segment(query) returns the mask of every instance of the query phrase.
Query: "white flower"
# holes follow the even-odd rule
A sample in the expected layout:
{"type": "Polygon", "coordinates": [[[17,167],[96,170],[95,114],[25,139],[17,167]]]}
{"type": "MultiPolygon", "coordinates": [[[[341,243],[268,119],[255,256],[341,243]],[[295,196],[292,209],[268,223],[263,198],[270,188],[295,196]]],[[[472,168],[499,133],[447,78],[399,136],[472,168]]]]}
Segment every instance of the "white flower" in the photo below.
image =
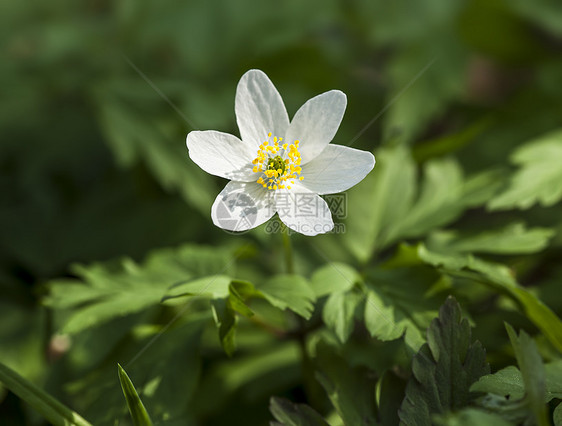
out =
{"type": "Polygon", "coordinates": [[[290,229],[310,236],[330,231],[334,226],[328,204],[318,195],[338,193],[346,190],[361,181],[374,168],[375,158],[371,153],[343,146],[330,144],[341,122],[347,103],[345,94],[337,90],[328,91],[309,100],[298,110],[291,123],[280,95],[265,73],[258,70],[250,70],[242,76],[236,90],[235,111],[241,138],[217,131],[192,131],[187,136],[187,145],[191,159],[208,173],[231,180],[215,200],[211,214],[214,224],[224,229],[235,231],[244,231],[260,225],[269,219],[277,212],[280,218],[290,229]]]}

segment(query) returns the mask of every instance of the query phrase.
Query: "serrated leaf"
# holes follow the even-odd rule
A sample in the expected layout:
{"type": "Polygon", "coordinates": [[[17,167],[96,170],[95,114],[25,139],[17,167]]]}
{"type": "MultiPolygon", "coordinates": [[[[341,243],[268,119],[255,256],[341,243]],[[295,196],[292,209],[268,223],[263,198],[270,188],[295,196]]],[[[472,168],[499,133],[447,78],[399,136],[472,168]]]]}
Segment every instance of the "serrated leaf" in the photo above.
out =
{"type": "Polygon", "coordinates": [[[316,298],[313,290],[308,282],[304,277],[297,275],[278,275],[266,281],[256,288],[273,306],[283,310],[289,309],[308,320],[311,317],[314,307],[313,303],[316,298]]]}
{"type": "Polygon", "coordinates": [[[500,254],[523,254],[534,253],[544,249],[548,244],[549,239],[555,234],[554,230],[546,228],[537,228],[527,229],[523,223],[514,223],[501,229],[479,233],[475,235],[463,236],[454,231],[440,231],[432,234],[428,242],[430,248],[440,252],[456,252],[461,253],[474,252],[500,254]]]}
{"type": "Polygon", "coordinates": [[[230,277],[223,275],[213,275],[184,283],[180,283],[169,290],[162,300],[164,301],[181,297],[192,297],[199,296],[211,298],[211,306],[216,324],[219,329],[219,338],[222,346],[228,356],[232,356],[236,348],[235,338],[238,319],[235,314],[236,312],[249,318],[254,315],[253,311],[244,303],[246,298],[261,295],[255,289],[251,283],[238,280],[233,281],[230,277]]]}
{"type": "Polygon", "coordinates": [[[7,388],[39,412],[43,417],[56,426],[91,426],[91,424],[84,419],[78,414],[67,407],[47,393],[22,377],[14,371],[0,363],[0,383],[4,384],[7,388]]]}
{"type": "Polygon", "coordinates": [[[507,322],[505,325],[519,366],[525,387],[526,398],[534,414],[536,423],[540,426],[548,426],[547,409],[545,402],[546,398],[546,383],[544,366],[542,360],[535,343],[529,335],[522,330],[518,337],[516,332],[507,322]]]}
{"type": "Polygon", "coordinates": [[[152,422],[132,382],[127,374],[120,364],[118,364],[118,373],[121,386],[132,419],[135,426],[151,426],[152,422]]]}
{"type": "Polygon", "coordinates": [[[323,308],[322,317],[326,326],[333,330],[336,335],[341,342],[345,343],[353,330],[355,322],[355,312],[360,303],[364,298],[363,292],[355,291],[339,291],[331,294],[328,298],[323,308]]]}
{"type": "Polygon", "coordinates": [[[372,336],[384,341],[397,339],[404,335],[405,343],[416,352],[424,342],[423,331],[437,315],[439,303],[435,297],[428,296],[427,292],[433,283],[438,279],[438,275],[426,270],[415,268],[385,269],[375,268],[368,271],[366,287],[366,300],[364,306],[364,318],[366,327],[372,336]]]}
{"type": "Polygon", "coordinates": [[[483,376],[476,382],[472,386],[470,390],[473,392],[478,392],[491,393],[503,396],[507,399],[516,400],[523,398],[525,392],[523,380],[521,373],[515,366],[509,366],[493,374],[483,376]]]}
{"type": "Polygon", "coordinates": [[[511,157],[512,162],[521,168],[514,174],[507,189],[491,200],[488,204],[488,208],[492,210],[498,210],[515,208],[527,209],[537,203],[546,207],[557,203],[562,197],[562,170],[559,166],[562,161],[562,131],[558,130],[540,137],[518,148],[511,157]]]}
{"type": "Polygon", "coordinates": [[[230,254],[225,250],[187,245],[176,249],[162,249],[153,251],[141,265],[130,259],[123,259],[118,262],[112,261],[87,265],[73,265],[73,271],[81,280],[64,281],[59,279],[48,284],[50,293],[43,302],[54,309],[73,309],[62,328],[62,332],[73,334],[113,319],[139,312],[158,305],[170,286],[173,295],[181,294],[180,289],[189,294],[204,293],[209,289],[218,291],[219,284],[223,282],[227,295],[230,279],[225,279],[223,275],[215,280],[213,274],[230,273],[233,267],[230,254]],[[213,278],[200,278],[211,275],[213,278]]]}
{"type": "Polygon", "coordinates": [[[462,318],[460,305],[450,296],[440,309],[439,317],[433,320],[427,331],[427,342],[414,357],[412,363],[412,375],[406,387],[406,394],[399,413],[401,421],[406,425],[432,425],[432,415],[443,414],[460,409],[468,405],[471,400],[469,393],[470,386],[481,376],[489,373],[489,367],[486,361],[486,354],[479,341],[471,342],[471,331],[468,321],[462,318]]]}
{"type": "MultiPolygon", "coordinates": [[[[522,375],[518,368],[514,366],[509,366],[495,373],[482,377],[471,387],[471,391],[476,392],[492,393],[498,395],[503,396],[511,400],[515,400],[523,398],[525,394],[525,386],[522,375]]],[[[545,402],[549,402],[554,398],[562,399],[562,362],[561,360],[545,364],[546,389],[545,402]]]]}
{"type": "Polygon", "coordinates": [[[547,395],[547,402],[554,398],[562,399],[562,360],[558,360],[553,362],[545,364],[546,387],[547,395]]]}
{"type": "Polygon", "coordinates": [[[94,303],[84,307],[76,309],[63,326],[62,333],[75,334],[94,326],[105,323],[112,319],[126,316],[141,311],[158,304],[162,292],[156,289],[144,291],[144,289],[141,291],[126,293],[117,293],[111,294],[106,298],[94,301],[94,303]]]}
{"type": "Polygon", "coordinates": [[[475,280],[486,284],[510,296],[520,304],[525,314],[543,333],[558,350],[562,351],[562,322],[554,312],[534,295],[524,288],[520,287],[514,278],[511,270],[504,265],[485,261],[471,255],[466,255],[450,253],[446,254],[431,252],[423,244],[419,244],[416,248],[404,245],[400,246],[397,254],[389,264],[394,265],[406,265],[417,264],[421,261],[442,269],[445,273],[475,280]]]}
{"type": "Polygon", "coordinates": [[[328,426],[328,424],[317,412],[307,405],[303,404],[295,404],[284,398],[272,397],[270,400],[269,410],[280,425],[291,426],[328,426]]]}

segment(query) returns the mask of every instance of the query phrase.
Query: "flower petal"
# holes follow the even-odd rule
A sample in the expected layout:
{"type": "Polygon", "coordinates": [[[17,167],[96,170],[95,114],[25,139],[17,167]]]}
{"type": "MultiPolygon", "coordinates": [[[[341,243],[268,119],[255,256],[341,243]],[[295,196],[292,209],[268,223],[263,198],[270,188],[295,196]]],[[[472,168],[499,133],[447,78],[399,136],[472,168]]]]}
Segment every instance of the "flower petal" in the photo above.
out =
{"type": "Polygon", "coordinates": [[[211,216],[214,224],[219,227],[231,231],[246,231],[260,225],[265,222],[275,214],[275,206],[273,194],[265,189],[260,185],[255,183],[229,182],[217,197],[211,209],[211,216]]]}
{"type": "Polygon", "coordinates": [[[326,202],[316,194],[308,190],[300,185],[296,185],[292,190],[278,190],[276,194],[276,209],[279,216],[283,223],[292,230],[308,236],[312,236],[331,231],[334,226],[330,210],[326,202]]]}
{"type": "Polygon", "coordinates": [[[208,173],[235,181],[250,182],[256,180],[255,173],[252,172],[252,161],[255,156],[252,148],[233,135],[215,131],[192,131],[187,136],[186,141],[190,158],[200,167],[208,173]]]}
{"type": "Polygon", "coordinates": [[[375,164],[375,158],[372,153],[339,145],[335,145],[329,144],[319,156],[302,167],[302,176],[305,178],[300,183],[305,187],[311,191],[318,194],[332,194],[342,192],[359,183],[373,168],[375,164]]]}
{"type": "Polygon", "coordinates": [[[298,110],[293,119],[285,136],[285,141],[290,143],[297,139],[301,142],[299,148],[303,165],[305,164],[318,156],[330,142],[335,135],[343,117],[346,107],[347,102],[345,94],[338,90],[333,90],[319,95],[309,100],[298,110]]]}
{"type": "Polygon", "coordinates": [[[265,73],[259,70],[250,70],[243,75],[238,84],[236,93],[235,106],[236,117],[242,140],[252,145],[252,149],[256,150],[260,143],[266,140],[270,131],[273,136],[283,137],[289,125],[289,118],[281,97],[277,90],[265,73]]]}

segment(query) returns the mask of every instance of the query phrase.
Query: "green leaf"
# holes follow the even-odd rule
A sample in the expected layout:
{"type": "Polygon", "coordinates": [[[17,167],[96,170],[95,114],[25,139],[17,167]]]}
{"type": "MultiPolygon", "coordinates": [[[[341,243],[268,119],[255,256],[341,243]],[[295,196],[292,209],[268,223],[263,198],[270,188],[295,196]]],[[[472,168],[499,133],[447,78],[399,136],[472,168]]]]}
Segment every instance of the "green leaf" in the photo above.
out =
{"type": "Polygon", "coordinates": [[[509,426],[513,424],[505,420],[500,416],[481,410],[473,408],[466,408],[457,412],[434,416],[433,420],[437,426],[471,426],[475,425],[482,426],[509,426]]]}
{"type": "Polygon", "coordinates": [[[501,254],[523,254],[534,253],[542,250],[547,247],[549,239],[555,234],[555,230],[544,228],[537,228],[527,229],[523,223],[514,223],[501,229],[480,233],[475,235],[463,236],[454,231],[440,231],[432,234],[427,245],[432,249],[443,253],[454,252],[462,253],[473,252],[501,254]]]}
{"type": "Polygon", "coordinates": [[[426,163],[423,170],[423,179],[416,202],[412,205],[407,214],[399,223],[395,224],[391,232],[389,232],[388,240],[394,241],[400,237],[411,237],[425,234],[428,230],[449,222],[458,217],[465,207],[462,202],[463,186],[463,180],[462,171],[457,162],[451,159],[433,160],[426,163]]]}
{"type": "Polygon", "coordinates": [[[360,261],[365,262],[375,250],[382,249],[385,231],[406,215],[413,201],[415,186],[415,166],[407,149],[402,146],[392,149],[385,148],[377,151],[377,164],[373,171],[348,194],[348,208],[354,216],[362,218],[361,220],[348,221],[346,232],[343,237],[345,243],[351,251],[360,261]]]}
{"type": "Polygon", "coordinates": [[[405,245],[400,246],[396,256],[387,264],[396,266],[416,264],[420,261],[441,268],[445,273],[455,276],[472,279],[477,282],[481,282],[490,286],[496,290],[506,294],[518,302],[525,314],[543,333],[558,350],[562,352],[562,322],[552,310],[526,289],[519,286],[510,269],[503,265],[484,261],[471,255],[451,254],[442,254],[429,251],[423,244],[419,244],[416,248],[405,245]]]}
{"type": "Polygon", "coordinates": [[[164,301],[180,297],[185,297],[200,296],[214,298],[223,298],[228,296],[231,278],[225,275],[212,275],[181,283],[170,288],[162,299],[164,301]]]}
{"type": "Polygon", "coordinates": [[[67,389],[71,396],[85,406],[84,410],[95,424],[113,424],[116,417],[121,419],[125,415],[122,388],[115,383],[115,363],[125,360],[128,366],[127,371],[135,380],[136,387],[146,406],[150,408],[150,416],[154,423],[165,423],[171,419],[176,419],[184,425],[193,413],[186,413],[185,409],[198,391],[201,375],[201,336],[212,320],[211,312],[207,310],[201,313],[190,310],[172,323],[168,323],[170,317],[162,324],[141,324],[133,327],[129,335],[110,354],[107,361],[67,384],[67,389]]]}
{"type": "Polygon", "coordinates": [[[367,297],[364,306],[364,318],[366,327],[372,336],[384,341],[397,339],[404,335],[405,342],[413,351],[417,351],[424,342],[423,331],[437,315],[440,301],[435,297],[428,296],[428,292],[432,285],[438,280],[438,275],[425,268],[407,268],[393,269],[373,268],[368,271],[366,290],[367,297]]]}
{"type": "Polygon", "coordinates": [[[394,372],[388,370],[385,371],[380,380],[377,392],[377,410],[379,419],[381,425],[395,425],[399,424],[399,418],[398,414],[401,402],[404,396],[406,382],[397,376],[394,372]]]}
{"type": "Polygon", "coordinates": [[[558,360],[553,362],[545,364],[546,387],[547,397],[547,402],[554,398],[562,399],[562,360],[558,360]]]}
{"type": "Polygon", "coordinates": [[[337,262],[332,262],[319,268],[312,275],[310,284],[317,298],[340,291],[346,291],[352,288],[357,283],[362,281],[360,274],[352,267],[346,264],[337,262]]]}
{"type": "Polygon", "coordinates": [[[317,349],[317,355],[318,371],[315,376],[321,384],[345,425],[375,425],[375,387],[364,368],[350,368],[344,359],[333,353],[327,345],[320,345],[317,349]]]}
{"type": "Polygon", "coordinates": [[[270,400],[270,411],[275,418],[281,425],[290,426],[328,426],[328,424],[317,412],[307,405],[303,404],[294,404],[285,398],[272,397],[270,400]]]}
{"type": "MultiPolygon", "coordinates": [[[[509,366],[495,373],[482,377],[471,387],[471,391],[476,392],[491,393],[505,397],[510,400],[517,400],[523,398],[525,394],[525,386],[522,374],[516,366],[509,366]]],[[[546,381],[546,387],[545,404],[555,398],[562,399],[562,359],[554,362],[545,364],[544,368],[546,381]]]]}
{"type": "Polygon", "coordinates": [[[121,385],[133,423],[136,426],[151,426],[152,422],[132,382],[123,368],[118,363],[118,374],[121,385]]]}
{"type": "Polygon", "coordinates": [[[520,167],[510,180],[509,187],[488,203],[488,208],[492,210],[499,210],[515,208],[527,209],[537,203],[546,207],[557,203],[562,197],[562,171],[559,165],[562,161],[562,131],[558,131],[547,134],[522,146],[515,151],[511,158],[512,162],[520,167]]]}
{"type": "Polygon", "coordinates": [[[484,172],[467,178],[463,177],[462,169],[456,160],[449,158],[431,160],[424,164],[423,171],[423,180],[418,190],[418,195],[415,202],[408,211],[406,216],[400,221],[392,226],[389,232],[388,240],[385,244],[396,241],[402,238],[409,238],[422,236],[433,229],[456,220],[467,208],[478,206],[487,201],[489,197],[493,194],[492,190],[497,183],[497,176],[492,172],[484,172]]]}
{"type": "Polygon", "coordinates": [[[525,314],[541,331],[558,350],[562,353],[562,322],[558,316],[546,305],[534,295],[525,289],[520,287],[512,288],[510,293],[523,307],[525,314]]]}
{"type": "Polygon", "coordinates": [[[256,289],[274,306],[283,310],[288,308],[306,319],[310,318],[314,309],[315,294],[307,280],[303,277],[298,275],[288,275],[278,275],[264,282],[256,289]]]}
{"type": "Polygon", "coordinates": [[[555,426],[562,426],[562,403],[559,403],[556,407],[553,414],[553,421],[555,426]]]}
{"type": "Polygon", "coordinates": [[[237,312],[249,318],[254,315],[253,311],[244,303],[247,297],[260,295],[251,283],[245,281],[233,280],[229,277],[224,275],[214,275],[179,284],[171,288],[167,293],[162,300],[164,301],[181,297],[188,297],[201,296],[211,298],[211,305],[216,323],[219,328],[219,337],[222,345],[227,355],[232,356],[236,347],[235,341],[236,329],[238,320],[235,314],[237,312]]]}
{"type": "Polygon", "coordinates": [[[211,300],[211,304],[216,324],[219,329],[219,336],[221,344],[225,352],[228,356],[232,356],[234,354],[236,347],[236,343],[235,338],[238,319],[235,314],[234,311],[230,305],[229,300],[224,298],[218,298],[211,300]]]}
{"type": "Polygon", "coordinates": [[[465,180],[458,162],[452,159],[431,160],[424,165],[422,182],[419,186],[416,182],[416,168],[409,151],[403,146],[382,149],[377,152],[378,162],[373,172],[369,175],[348,194],[348,209],[362,220],[348,221],[344,242],[352,252],[361,262],[365,262],[376,252],[401,239],[421,236],[433,229],[446,224],[458,218],[467,208],[476,206],[486,202],[493,192],[489,189],[497,184],[497,179],[494,173],[483,173],[465,180]]]}
{"type": "Polygon", "coordinates": [[[523,398],[525,393],[525,389],[522,376],[519,370],[514,366],[509,366],[493,374],[483,376],[476,382],[472,385],[470,390],[473,392],[477,392],[492,393],[498,395],[503,396],[507,399],[516,400],[523,398]]]}
{"type": "Polygon", "coordinates": [[[534,414],[536,423],[540,426],[548,426],[547,409],[545,402],[546,398],[546,382],[544,366],[542,360],[535,343],[529,335],[522,330],[518,337],[516,332],[507,322],[505,325],[520,369],[525,387],[526,397],[534,414]]]}
{"type": "Polygon", "coordinates": [[[412,363],[412,375],[406,387],[406,394],[399,413],[401,421],[407,425],[432,425],[432,415],[443,414],[463,408],[470,403],[471,399],[469,392],[470,386],[481,376],[489,373],[489,367],[486,361],[486,353],[478,341],[471,343],[471,332],[469,323],[466,319],[462,319],[460,305],[450,296],[439,311],[439,318],[433,320],[427,331],[427,342],[414,357],[412,363]]]}
{"type": "Polygon", "coordinates": [[[346,342],[352,332],[354,327],[356,310],[360,304],[364,297],[363,293],[359,291],[339,291],[333,293],[329,296],[323,309],[322,317],[326,326],[333,330],[338,338],[342,343],[346,342]]]}
{"type": "Polygon", "coordinates": [[[79,426],[86,426],[91,424],[81,417],[81,416],[64,405],[47,393],[22,377],[14,371],[5,366],[4,364],[0,363],[0,382],[4,384],[7,388],[39,412],[42,416],[54,425],[59,426],[68,426],[72,425],[79,426]]]}
{"type": "Polygon", "coordinates": [[[253,295],[258,295],[254,288],[252,284],[248,282],[243,283],[239,281],[229,283],[229,301],[232,309],[240,314],[249,318],[254,315],[253,311],[244,303],[247,298],[253,295]]]}
{"type": "Polygon", "coordinates": [[[121,317],[145,310],[150,307],[159,305],[163,296],[170,293],[175,296],[190,292],[194,294],[211,290],[220,292],[222,283],[227,295],[230,280],[219,274],[233,271],[232,256],[227,250],[186,245],[176,249],[162,249],[153,251],[143,263],[139,264],[130,259],[124,259],[118,262],[95,263],[87,266],[77,265],[73,266],[73,272],[81,279],[69,281],[54,281],[48,284],[50,293],[43,303],[55,309],[72,309],[71,314],[65,322],[62,329],[63,333],[75,334],[87,328],[107,322],[112,319],[121,317]],[[188,281],[178,285],[168,290],[171,285],[188,281]]]}

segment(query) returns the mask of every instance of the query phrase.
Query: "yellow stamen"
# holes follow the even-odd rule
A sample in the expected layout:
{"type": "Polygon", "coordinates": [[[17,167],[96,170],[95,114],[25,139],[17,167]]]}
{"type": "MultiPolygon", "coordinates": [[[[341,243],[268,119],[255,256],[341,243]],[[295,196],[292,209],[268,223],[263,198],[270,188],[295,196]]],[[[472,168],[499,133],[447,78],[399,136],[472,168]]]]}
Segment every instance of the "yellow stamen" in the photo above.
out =
{"type": "Polygon", "coordinates": [[[301,155],[298,148],[300,143],[297,139],[292,143],[286,143],[280,144],[284,138],[275,136],[272,139],[272,133],[270,132],[267,140],[260,144],[255,158],[252,162],[253,166],[252,171],[261,174],[255,182],[268,190],[287,189],[291,189],[291,185],[287,185],[287,183],[295,184],[295,179],[302,181],[305,177],[299,176],[303,170],[300,166],[301,160],[301,155]]]}

